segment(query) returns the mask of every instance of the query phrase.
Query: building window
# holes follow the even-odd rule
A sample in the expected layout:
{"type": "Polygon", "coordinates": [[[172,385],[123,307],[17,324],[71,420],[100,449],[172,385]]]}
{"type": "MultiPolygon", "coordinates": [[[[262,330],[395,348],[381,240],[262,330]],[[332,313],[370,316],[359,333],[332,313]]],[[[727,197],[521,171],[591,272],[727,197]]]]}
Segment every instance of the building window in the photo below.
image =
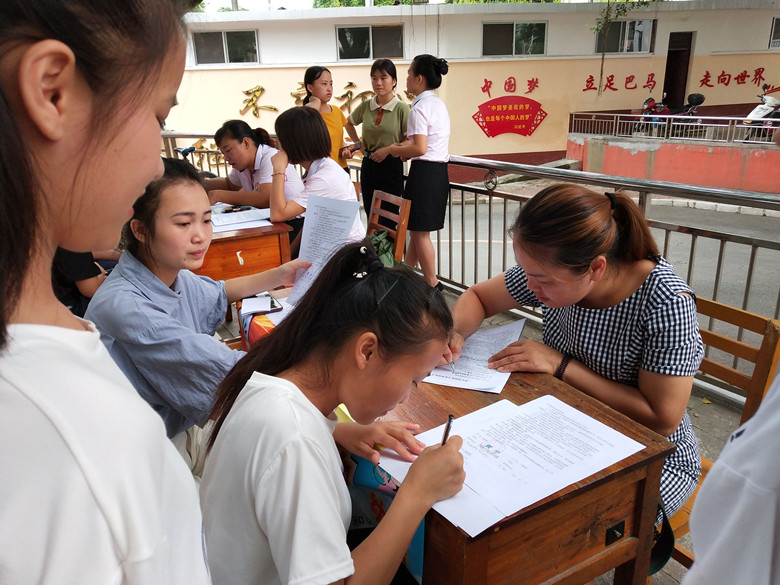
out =
{"type": "Polygon", "coordinates": [[[483,23],[483,56],[512,56],[546,54],[546,22],[517,22],[515,23],[483,23]]]}
{"type": "Polygon", "coordinates": [[[389,25],[387,26],[353,27],[337,27],[337,34],[339,60],[362,59],[397,58],[403,58],[403,27],[399,25],[389,25]]]}
{"type": "Polygon", "coordinates": [[[596,53],[604,51],[608,53],[639,52],[647,53],[654,51],[655,20],[628,20],[611,22],[605,32],[596,34],[596,53]]]}
{"type": "Polygon", "coordinates": [[[769,47],[772,48],[780,48],[780,18],[773,18],[772,32],[771,35],[769,47]]]}
{"type": "Polygon", "coordinates": [[[197,64],[248,63],[258,63],[257,39],[255,31],[225,31],[223,32],[215,32],[193,33],[193,41],[197,64]]]}

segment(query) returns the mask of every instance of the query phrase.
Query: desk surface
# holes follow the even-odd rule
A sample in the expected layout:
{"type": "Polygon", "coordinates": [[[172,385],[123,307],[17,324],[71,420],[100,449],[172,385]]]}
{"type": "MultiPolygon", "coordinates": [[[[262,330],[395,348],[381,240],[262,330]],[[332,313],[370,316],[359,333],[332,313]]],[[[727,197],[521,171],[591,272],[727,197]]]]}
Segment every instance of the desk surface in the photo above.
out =
{"type": "Polygon", "coordinates": [[[644,583],[649,561],[663,459],[675,449],[666,439],[549,375],[514,373],[500,395],[421,383],[407,401],[384,417],[388,420],[407,420],[420,424],[423,430],[442,424],[450,413],[461,416],[502,399],[522,404],[548,393],[646,446],[643,450],[508,517],[475,538],[471,538],[433,510],[427,515],[423,582],[448,584],[509,583],[582,583],[616,567],[615,583],[644,583]]]}

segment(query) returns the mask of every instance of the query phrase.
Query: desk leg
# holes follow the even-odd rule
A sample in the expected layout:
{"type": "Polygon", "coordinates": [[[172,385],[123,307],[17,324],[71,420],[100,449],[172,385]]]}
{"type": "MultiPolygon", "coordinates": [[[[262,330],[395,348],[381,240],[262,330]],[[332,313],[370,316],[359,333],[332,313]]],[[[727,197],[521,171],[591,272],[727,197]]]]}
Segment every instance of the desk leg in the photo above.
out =
{"type": "Polygon", "coordinates": [[[660,459],[652,463],[647,468],[647,475],[643,483],[643,492],[637,527],[638,540],[636,557],[630,561],[616,568],[613,581],[614,585],[644,585],[647,580],[647,574],[650,562],[650,554],[653,543],[653,528],[657,514],[660,489],[660,479],[664,460],[660,459]]]}

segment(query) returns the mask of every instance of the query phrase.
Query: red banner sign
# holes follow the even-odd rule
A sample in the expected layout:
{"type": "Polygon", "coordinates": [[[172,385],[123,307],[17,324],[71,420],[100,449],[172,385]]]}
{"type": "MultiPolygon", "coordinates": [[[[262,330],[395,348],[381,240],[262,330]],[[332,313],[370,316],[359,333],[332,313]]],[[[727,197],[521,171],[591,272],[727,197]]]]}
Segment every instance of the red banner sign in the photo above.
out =
{"type": "Polygon", "coordinates": [[[548,114],[541,108],[541,104],[531,99],[519,96],[504,96],[490,100],[480,105],[478,111],[472,117],[488,137],[493,137],[505,133],[514,133],[529,137],[548,114]]]}

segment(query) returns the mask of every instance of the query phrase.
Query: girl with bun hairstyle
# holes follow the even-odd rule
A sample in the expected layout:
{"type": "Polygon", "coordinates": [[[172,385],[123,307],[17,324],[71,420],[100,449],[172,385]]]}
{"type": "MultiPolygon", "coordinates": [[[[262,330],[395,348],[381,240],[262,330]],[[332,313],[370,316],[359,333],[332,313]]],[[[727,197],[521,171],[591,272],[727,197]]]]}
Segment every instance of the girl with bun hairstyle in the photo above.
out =
{"type": "Polygon", "coordinates": [[[449,182],[447,166],[449,158],[448,145],[450,133],[450,119],[444,102],[436,96],[434,90],[440,87],[443,75],[448,73],[448,65],[445,60],[426,54],[415,56],[409,68],[406,83],[407,92],[417,95],[412,103],[407,126],[407,140],[391,145],[387,150],[388,155],[412,160],[403,197],[412,201],[408,227],[410,238],[405,260],[408,265],[413,267],[419,264],[426,282],[431,286],[442,287],[437,278],[435,266],[435,252],[429,233],[443,228],[449,191],[449,182]]]}

